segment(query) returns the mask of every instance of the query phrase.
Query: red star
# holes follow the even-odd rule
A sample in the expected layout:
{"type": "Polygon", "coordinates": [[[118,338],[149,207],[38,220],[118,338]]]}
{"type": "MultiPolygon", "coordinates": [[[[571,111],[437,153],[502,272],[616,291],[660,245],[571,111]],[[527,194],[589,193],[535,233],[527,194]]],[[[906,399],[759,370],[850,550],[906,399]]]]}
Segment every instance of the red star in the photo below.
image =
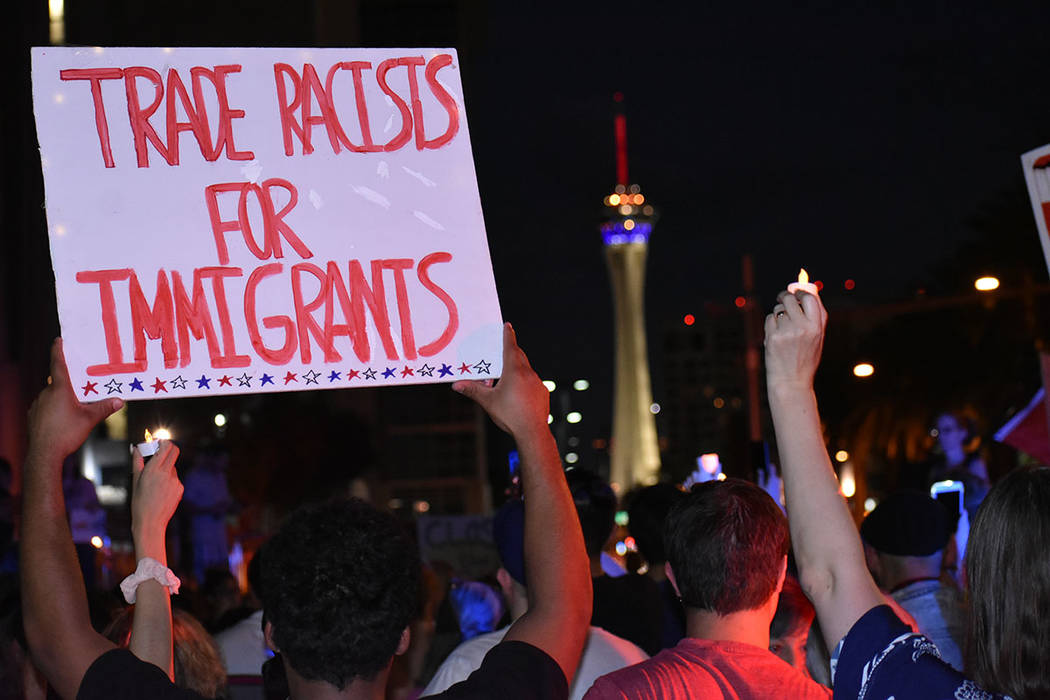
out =
{"type": "Polygon", "coordinates": [[[348,380],[353,379],[358,377],[359,373],[357,370],[347,370],[346,374],[348,380]]]}
{"type": "Polygon", "coordinates": [[[407,376],[413,376],[414,372],[412,368],[405,366],[402,371],[401,375],[403,378],[407,376]]]}
{"type": "Polygon", "coordinates": [[[460,367],[459,370],[461,374],[467,373],[467,374],[471,373],[470,367],[467,363],[463,363],[460,367]]]}
{"type": "Polygon", "coordinates": [[[86,396],[90,393],[98,394],[96,387],[98,383],[88,381],[83,388],[84,396],[86,396]]]}
{"type": "Polygon", "coordinates": [[[297,382],[296,374],[289,371],[286,375],[283,382],[287,385],[288,383],[293,381],[297,382]]]}
{"type": "Polygon", "coordinates": [[[163,391],[167,394],[167,389],[164,382],[157,377],[155,382],[151,386],[154,388],[155,394],[163,391]]]}
{"type": "Polygon", "coordinates": [[[219,386],[232,386],[231,377],[225,375],[219,379],[219,386]]]}

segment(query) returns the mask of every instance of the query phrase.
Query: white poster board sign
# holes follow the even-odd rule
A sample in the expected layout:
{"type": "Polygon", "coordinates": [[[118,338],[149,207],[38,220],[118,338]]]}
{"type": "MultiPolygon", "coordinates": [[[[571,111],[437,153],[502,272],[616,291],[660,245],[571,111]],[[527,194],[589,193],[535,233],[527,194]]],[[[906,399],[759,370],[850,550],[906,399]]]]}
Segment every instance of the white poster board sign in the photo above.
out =
{"type": "Polygon", "coordinates": [[[1022,157],[1023,170],[1039,234],[1040,240],[1049,272],[1050,272],[1050,144],[1026,153],[1022,157]]]}
{"type": "Polygon", "coordinates": [[[33,49],[33,94],[44,179],[50,245],[66,359],[80,399],[135,399],[438,382],[500,375],[501,320],[473,164],[456,52],[451,49],[274,49],[49,47],[33,49]]]}

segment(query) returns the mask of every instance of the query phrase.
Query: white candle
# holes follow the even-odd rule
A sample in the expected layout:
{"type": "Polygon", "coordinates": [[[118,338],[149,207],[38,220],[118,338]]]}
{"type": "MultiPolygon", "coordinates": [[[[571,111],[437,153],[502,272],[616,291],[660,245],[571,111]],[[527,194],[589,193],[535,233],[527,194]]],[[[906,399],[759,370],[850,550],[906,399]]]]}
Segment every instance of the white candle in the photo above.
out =
{"type": "Polygon", "coordinates": [[[788,285],[787,292],[794,293],[801,290],[814,295],[818,295],[819,290],[816,284],[809,282],[809,275],[803,267],[799,273],[797,282],[793,282],[788,285]]]}
{"type": "Polygon", "coordinates": [[[144,457],[149,457],[154,455],[159,449],[159,441],[154,440],[148,428],[145,432],[145,442],[139,443],[136,446],[140,454],[144,457]]]}

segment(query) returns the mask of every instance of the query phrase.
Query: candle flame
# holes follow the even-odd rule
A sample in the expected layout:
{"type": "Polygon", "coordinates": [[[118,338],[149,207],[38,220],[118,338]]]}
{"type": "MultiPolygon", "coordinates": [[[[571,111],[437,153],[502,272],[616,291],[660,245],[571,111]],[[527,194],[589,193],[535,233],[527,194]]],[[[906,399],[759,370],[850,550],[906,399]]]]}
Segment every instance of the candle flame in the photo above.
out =
{"type": "Polygon", "coordinates": [[[153,441],[153,437],[151,433],[147,428],[144,433],[146,443],[150,443],[153,441]]]}
{"type": "Polygon", "coordinates": [[[805,284],[809,282],[809,276],[807,272],[804,268],[801,268],[798,275],[798,284],[805,284]]]}

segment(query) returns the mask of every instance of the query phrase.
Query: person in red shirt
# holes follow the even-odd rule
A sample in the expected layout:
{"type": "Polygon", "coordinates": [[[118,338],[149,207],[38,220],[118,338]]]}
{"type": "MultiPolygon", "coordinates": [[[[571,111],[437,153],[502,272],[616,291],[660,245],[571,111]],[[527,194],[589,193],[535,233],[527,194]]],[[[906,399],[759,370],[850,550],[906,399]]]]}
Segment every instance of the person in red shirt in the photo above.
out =
{"type": "Polygon", "coordinates": [[[831,691],[811,680],[769,650],[769,632],[786,572],[789,542],[787,520],[772,498],[756,485],[737,479],[701,483],[669,513],[663,530],[667,557],[666,572],[686,610],[686,637],[676,645],[643,662],[600,677],[586,694],[585,700],[664,698],[831,698],[831,691]]]}

